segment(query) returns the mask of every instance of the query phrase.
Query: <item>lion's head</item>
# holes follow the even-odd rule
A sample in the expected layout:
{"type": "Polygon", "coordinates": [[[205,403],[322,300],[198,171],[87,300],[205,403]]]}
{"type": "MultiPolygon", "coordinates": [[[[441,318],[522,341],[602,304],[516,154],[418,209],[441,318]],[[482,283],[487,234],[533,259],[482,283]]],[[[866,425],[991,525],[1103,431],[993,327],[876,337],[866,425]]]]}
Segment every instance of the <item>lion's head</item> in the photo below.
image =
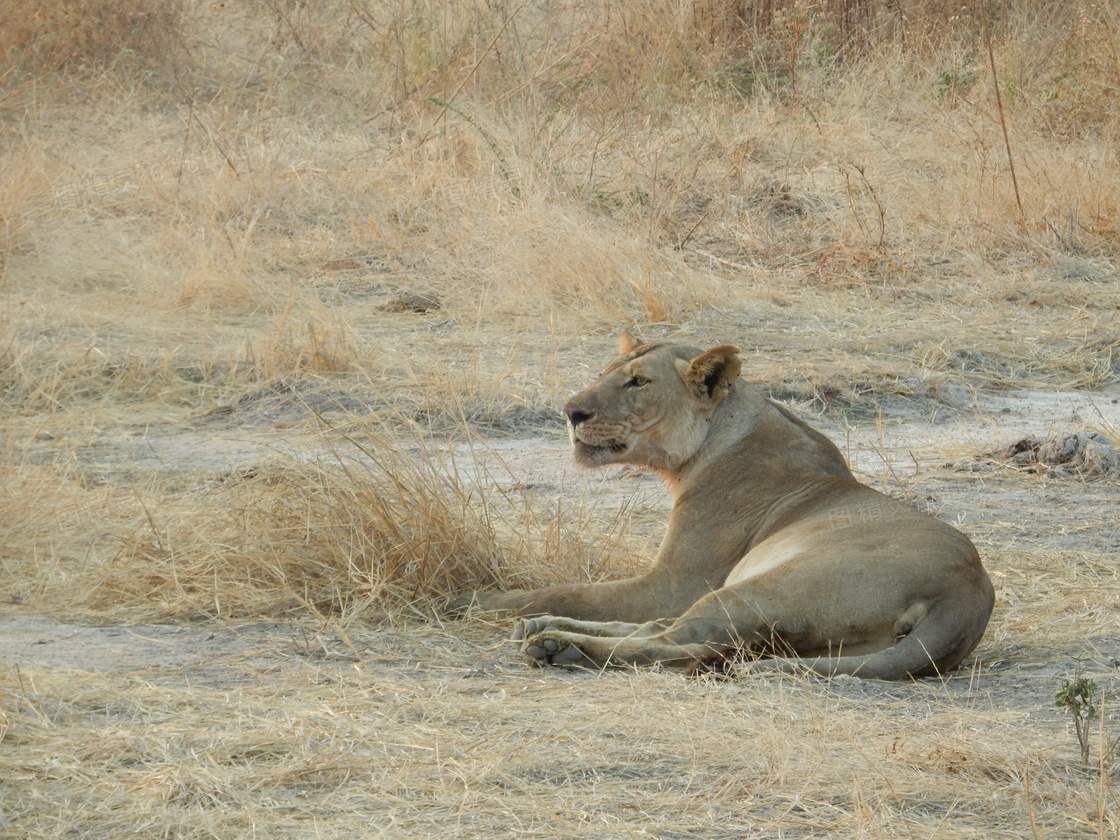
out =
{"type": "Polygon", "coordinates": [[[694,456],[705,438],[711,413],[730,391],[742,368],[738,347],[723,344],[707,350],[668,344],[642,344],[624,332],[620,344],[620,355],[611,362],[593,385],[575,396],[564,407],[577,462],[590,467],[614,463],[629,463],[661,470],[675,470],[694,456]]]}

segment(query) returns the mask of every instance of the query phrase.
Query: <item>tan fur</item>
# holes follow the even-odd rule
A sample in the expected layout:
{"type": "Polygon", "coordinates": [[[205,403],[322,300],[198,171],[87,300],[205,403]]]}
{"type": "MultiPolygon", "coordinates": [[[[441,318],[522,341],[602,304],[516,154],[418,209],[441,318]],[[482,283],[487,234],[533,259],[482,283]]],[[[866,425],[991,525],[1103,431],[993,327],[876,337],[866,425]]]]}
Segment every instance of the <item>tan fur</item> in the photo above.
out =
{"type": "Polygon", "coordinates": [[[737,348],[722,344],[706,351],[678,345],[643,345],[624,333],[620,352],[597,381],[564,406],[577,461],[586,465],[635,464],[653,469],[668,483],[674,499],[667,532],[653,568],[641,577],[597,584],[556,586],[528,592],[478,593],[468,597],[482,609],[546,616],[524,619],[517,633],[523,652],[536,664],[576,664],[591,667],[654,664],[688,668],[709,660],[739,653],[758,658],[754,666],[888,679],[937,675],[957,667],[981,639],[995,601],[992,586],[971,541],[956,529],[857,482],[833,443],[738,379],[741,361],[737,348]]]}

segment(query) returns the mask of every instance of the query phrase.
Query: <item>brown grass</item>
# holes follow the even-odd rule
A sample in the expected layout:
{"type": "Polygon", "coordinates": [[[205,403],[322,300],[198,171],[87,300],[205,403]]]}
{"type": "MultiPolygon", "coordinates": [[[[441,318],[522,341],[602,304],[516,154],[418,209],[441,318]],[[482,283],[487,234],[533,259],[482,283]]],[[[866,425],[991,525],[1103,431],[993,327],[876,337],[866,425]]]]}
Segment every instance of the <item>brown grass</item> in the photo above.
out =
{"type": "MultiPolygon", "coordinates": [[[[93,782],[73,809],[88,816],[87,830],[106,837],[130,823],[173,825],[203,819],[214,833],[241,833],[265,817],[273,831],[292,832],[325,819],[342,831],[372,824],[390,836],[455,836],[439,818],[477,836],[498,836],[519,828],[543,837],[570,836],[592,824],[616,837],[645,825],[685,833],[702,828],[686,820],[698,798],[724,817],[727,830],[809,831],[824,824],[844,836],[937,828],[927,815],[966,808],[976,815],[1025,805],[1023,784],[1040,759],[1025,756],[1020,777],[986,765],[984,756],[1015,731],[1015,720],[988,720],[982,741],[962,733],[939,739],[883,737],[880,730],[906,726],[903,720],[881,720],[878,732],[854,728],[848,701],[812,696],[798,685],[771,685],[768,699],[755,689],[732,697],[714,687],[641,676],[566,689],[568,709],[534,721],[521,713],[496,728],[496,702],[477,696],[470,705],[434,695],[422,698],[426,726],[446,732],[436,747],[418,742],[411,711],[397,692],[413,693],[400,679],[386,675],[378,692],[362,691],[362,680],[343,672],[316,686],[318,667],[303,676],[278,679],[275,692],[302,694],[304,707],[298,717],[278,721],[268,712],[277,698],[242,688],[197,688],[188,699],[147,680],[126,686],[95,680],[79,691],[44,677],[23,686],[21,702],[56,730],[57,744],[68,746],[44,790],[62,790],[79,775],[93,782]],[[655,747],[632,718],[607,724],[586,714],[591,704],[616,710],[638,699],[657,705],[664,725],[655,747]],[[175,738],[165,738],[148,710],[178,699],[184,720],[175,738]],[[694,700],[705,698],[707,727],[674,716],[673,701],[694,700]],[[211,727],[197,730],[197,715],[216,702],[219,692],[232,707],[211,727]],[[601,802],[630,802],[625,810],[599,809],[577,796],[593,782],[601,802]],[[103,708],[98,742],[75,724],[103,708]],[[820,762],[814,754],[850,751],[848,762],[820,762]],[[822,803],[812,791],[838,788],[845,794],[822,803]],[[380,734],[371,741],[362,720],[379,720],[380,734]],[[778,732],[769,721],[775,713],[793,721],[778,732]],[[866,771],[868,764],[890,767],[891,779],[866,771]],[[187,756],[205,752],[212,759],[202,767],[187,756]],[[838,719],[826,734],[819,725],[825,717],[838,719]],[[793,739],[807,748],[791,754],[786,745],[793,739]],[[99,697],[115,697],[111,710],[99,697]],[[346,715],[328,712],[343,704],[346,715]]],[[[23,775],[39,772],[31,727],[11,736],[25,742],[23,775]]],[[[38,836],[50,826],[22,801],[13,815],[38,836]]],[[[549,679],[527,688],[538,701],[547,705],[559,686],[549,679]]],[[[496,689],[514,687],[507,675],[491,681],[496,689]]]]}
{"type": "MultiPolygon", "coordinates": [[[[997,580],[1000,608],[971,671],[945,683],[898,687],[785,679],[687,681],[660,672],[595,678],[524,672],[490,630],[438,624],[438,600],[465,587],[600,578],[641,568],[659,534],[665,500],[641,479],[608,477],[603,501],[593,485],[503,466],[505,440],[523,434],[560,447],[558,406],[597,373],[623,325],[645,335],[740,343],[750,378],[815,413],[841,438],[846,426],[968,412],[942,394],[1111,389],[1117,380],[1120,177],[1117,155],[1120,22],[1114,3],[805,2],[316,3],[0,2],[0,501],[0,613],[16,619],[32,611],[92,622],[207,619],[215,634],[237,631],[256,646],[227,662],[130,672],[21,667],[0,676],[0,831],[27,836],[354,836],[595,836],[1116,837],[1114,775],[1077,768],[1068,726],[1052,697],[1077,656],[1091,660],[1104,687],[1117,635],[1113,484],[938,469],[928,448],[879,483],[968,524],[997,580]],[[995,74],[989,64],[979,12],[987,12],[995,74]],[[397,304],[410,294],[435,302],[419,309],[397,304]],[[234,622],[284,620],[270,631],[234,622]]],[[[1009,441],[956,440],[955,459],[1009,441]]],[[[1099,741],[1115,731],[1115,712],[1105,712],[1099,741]]],[[[1116,430],[1087,416],[1069,423],[1116,430]]]]}
{"type": "Polygon", "coordinates": [[[77,682],[64,674],[22,672],[6,694],[5,777],[15,794],[6,798],[5,815],[31,837],[70,836],[44,800],[64,803],[67,820],[90,838],[170,830],[189,837],[268,830],[274,835],[374,831],[389,837],[507,836],[518,831],[541,837],[567,837],[591,829],[611,838],[656,833],[692,836],[812,836],[824,830],[841,837],[896,836],[980,837],[1109,836],[1116,830],[1114,793],[1073,767],[1067,754],[1045,743],[1063,734],[1056,712],[990,709],[983,688],[972,688],[968,679],[908,686],[759,677],[732,685],[653,672],[578,679],[569,674],[530,674],[487,658],[485,675],[446,661],[473,651],[468,640],[431,627],[419,639],[402,632],[309,633],[302,641],[278,631],[244,626],[238,632],[265,652],[217,658],[191,687],[152,669],[125,677],[90,674],[77,682]],[[398,658],[404,649],[426,662],[424,679],[398,658]]]}
{"type": "Polygon", "coordinates": [[[4,494],[12,500],[3,536],[8,552],[3,571],[25,600],[56,613],[192,619],[290,615],[306,612],[350,622],[406,613],[432,617],[444,598],[469,589],[515,585],[525,574],[517,567],[530,557],[548,561],[552,580],[582,579],[584,566],[626,566],[626,546],[616,539],[617,521],[576,505],[559,517],[545,517],[534,506],[534,494],[507,475],[499,458],[487,468],[471,448],[434,448],[418,433],[411,437],[370,428],[344,433],[312,459],[281,456],[227,473],[155,474],[141,480],[135,471],[113,469],[78,470],[62,464],[17,469],[5,477],[4,494]],[[473,465],[461,474],[460,457],[473,465]]]}

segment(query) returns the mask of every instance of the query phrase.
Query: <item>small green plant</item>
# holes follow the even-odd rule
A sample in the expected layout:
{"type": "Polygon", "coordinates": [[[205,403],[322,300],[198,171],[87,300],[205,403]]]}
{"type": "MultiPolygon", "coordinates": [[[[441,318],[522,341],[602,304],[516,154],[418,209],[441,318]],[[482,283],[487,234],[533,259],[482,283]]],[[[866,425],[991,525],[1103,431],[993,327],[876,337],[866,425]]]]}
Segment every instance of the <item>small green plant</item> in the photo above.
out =
{"type": "Polygon", "coordinates": [[[1091,720],[1096,716],[1098,711],[1094,700],[1099,690],[1094,680],[1083,675],[1080,661],[1075,670],[1073,678],[1064,680],[1062,686],[1055,696],[1055,705],[1066,710],[1071,717],[1080,750],[1081,763],[1088,766],[1090,757],[1089,726],[1091,720]]]}

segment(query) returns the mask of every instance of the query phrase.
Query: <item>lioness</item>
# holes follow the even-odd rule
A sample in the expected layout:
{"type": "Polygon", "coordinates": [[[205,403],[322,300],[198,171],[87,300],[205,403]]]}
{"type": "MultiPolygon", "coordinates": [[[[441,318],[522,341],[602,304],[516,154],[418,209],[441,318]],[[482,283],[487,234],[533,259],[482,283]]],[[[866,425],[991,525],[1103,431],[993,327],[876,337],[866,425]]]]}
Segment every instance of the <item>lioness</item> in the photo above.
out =
{"type": "Polygon", "coordinates": [[[706,350],[668,343],[642,344],[624,333],[620,352],[596,382],[564,406],[576,460],[583,465],[632,464],[652,469],[668,484],[673,497],[668,529],[655,562],[645,575],[620,581],[468,595],[482,609],[543,616],[523,619],[515,637],[533,664],[598,667],[654,664],[686,668],[741,652],[760,658],[754,666],[883,679],[932,676],[955,669],[980,641],[993,607],[994,590],[971,541],[956,529],[856,481],[835,444],[740,379],[739,348],[723,344],[706,350]]]}

